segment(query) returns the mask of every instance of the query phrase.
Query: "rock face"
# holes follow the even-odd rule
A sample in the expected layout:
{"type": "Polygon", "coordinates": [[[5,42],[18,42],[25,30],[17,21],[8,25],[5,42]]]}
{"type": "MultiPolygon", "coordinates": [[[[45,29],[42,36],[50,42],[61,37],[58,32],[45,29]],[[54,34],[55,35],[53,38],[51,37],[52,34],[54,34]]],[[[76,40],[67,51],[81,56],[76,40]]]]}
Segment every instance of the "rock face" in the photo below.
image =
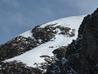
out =
{"type": "Polygon", "coordinates": [[[98,64],[98,8],[94,13],[85,17],[83,22],[80,27],[79,32],[79,38],[77,38],[81,40],[80,45],[81,43],[80,48],[80,61],[79,59],[80,63],[80,73],[83,74],[95,74],[96,65],[98,64]]]}
{"type": "Polygon", "coordinates": [[[85,17],[79,29],[79,34],[77,40],[72,42],[68,47],[67,49],[69,50],[66,52],[66,56],[69,60],[71,64],[72,67],[80,74],[98,74],[98,67],[97,69],[98,61],[98,8],[94,13],[85,17]]]}

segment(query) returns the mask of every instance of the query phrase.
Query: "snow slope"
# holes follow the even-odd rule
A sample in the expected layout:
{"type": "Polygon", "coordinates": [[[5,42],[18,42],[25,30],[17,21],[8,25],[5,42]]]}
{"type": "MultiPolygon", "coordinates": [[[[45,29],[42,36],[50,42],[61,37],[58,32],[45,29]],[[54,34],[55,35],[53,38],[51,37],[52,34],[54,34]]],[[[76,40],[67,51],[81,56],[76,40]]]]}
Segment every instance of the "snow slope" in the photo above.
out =
{"type": "MultiPolygon", "coordinates": [[[[14,57],[10,59],[5,60],[4,62],[9,62],[15,60],[20,61],[29,66],[33,66],[34,68],[34,63],[40,63],[45,61],[41,58],[40,57],[40,56],[45,55],[53,56],[51,55],[53,55],[52,52],[53,50],[58,48],[62,46],[66,46],[72,42],[72,40],[77,38],[78,34],[78,29],[82,21],[84,16],[73,16],[71,17],[63,18],[58,20],[47,23],[40,26],[42,28],[43,28],[48,25],[55,24],[56,23],[56,25],[54,25],[54,27],[60,25],[60,26],[69,27],[76,30],[75,32],[75,36],[73,37],[67,37],[66,35],[58,34],[59,33],[55,34],[55,38],[53,38],[49,41],[42,44],[36,47],[31,50],[24,53],[18,56],[14,57]],[[53,48],[50,47],[54,46],[53,47],[53,48]]],[[[20,34],[21,36],[28,37],[33,37],[31,35],[33,34],[29,33],[32,31],[28,31],[22,34],[20,34]]]]}

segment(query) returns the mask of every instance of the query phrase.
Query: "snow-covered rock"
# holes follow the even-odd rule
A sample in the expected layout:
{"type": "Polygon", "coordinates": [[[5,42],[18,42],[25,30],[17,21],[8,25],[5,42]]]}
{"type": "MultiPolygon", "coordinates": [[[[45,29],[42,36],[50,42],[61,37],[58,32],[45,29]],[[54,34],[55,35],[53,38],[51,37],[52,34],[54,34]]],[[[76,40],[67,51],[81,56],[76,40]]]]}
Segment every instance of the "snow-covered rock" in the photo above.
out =
{"type": "MultiPolygon", "coordinates": [[[[64,46],[68,46],[68,44],[69,44],[73,41],[71,40],[75,40],[77,38],[78,34],[78,30],[80,25],[82,21],[84,16],[71,16],[73,17],[69,17],[60,19],[44,24],[38,27],[40,28],[44,28],[48,26],[52,26],[51,27],[56,29],[53,30],[57,32],[55,34],[54,32],[54,37],[52,38],[48,41],[38,45],[37,47],[32,48],[32,50],[30,50],[18,56],[16,56],[12,58],[5,60],[4,61],[4,62],[8,62],[16,60],[17,61],[23,62],[25,64],[29,66],[33,66],[33,67],[35,66],[34,63],[39,63],[44,62],[44,58],[43,60],[40,56],[45,55],[53,56],[52,51],[60,47],[64,46]],[[67,31],[69,32],[67,34],[63,34],[61,33],[62,29],[61,31],[60,27],[69,28],[71,29],[67,31]],[[72,36],[68,36],[72,34],[72,33],[74,29],[74,35],[72,36]],[[58,27],[59,25],[59,29],[58,27]]],[[[32,33],[30,32],[32,31],[28,31],[24,33],[19,35],[20,36],[26,37],[27,38],[29,37],[34,38],[32,33]]],[[[39,40],[40,42],[42,41],[40,40],[39,40]]]]}

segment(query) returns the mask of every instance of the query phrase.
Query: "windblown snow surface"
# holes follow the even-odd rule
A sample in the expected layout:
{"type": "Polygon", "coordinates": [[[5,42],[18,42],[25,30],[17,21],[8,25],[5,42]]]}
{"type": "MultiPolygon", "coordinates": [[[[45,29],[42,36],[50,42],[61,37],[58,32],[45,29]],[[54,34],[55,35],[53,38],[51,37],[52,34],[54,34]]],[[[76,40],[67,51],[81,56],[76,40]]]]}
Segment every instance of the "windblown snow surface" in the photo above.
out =
{"type": "MultiPolygon", "coordinates": [[[[78,29],[82,21],[84,16],[74,16],[70,17],[64,18],[58,20],[47,23],[40,26],[42,28],[46,27],[45,26],[57,23],[57,24],[53,26],[58,26],[58,25],[66,27],[69,27],[76,30],[75,32],[75,36],[73,37],[67,37],[64,35],[56,33],[55,36],[55,38],[53,38],[49,41],[42,44],[36,47],[31,50],[24,53],[18,56],[14,57],[10,59],[5,60],[5,62],[8,62],[16,60],[17,61],[22,62],[28,66],[34,67],[35,66],[34,63],[39,63],[44,62],[44,58],[43,60],[40,56],[45,55],[53,56],[52,51],[62,46],[66,46],[72,42],[72,40],[75,40],[77,38],[78,34],[78,29]]],[[[28,31],[22,34],[20,34],[21,36],[28,37],[32,37],[32,35],[31,31],[28,31]]]]}

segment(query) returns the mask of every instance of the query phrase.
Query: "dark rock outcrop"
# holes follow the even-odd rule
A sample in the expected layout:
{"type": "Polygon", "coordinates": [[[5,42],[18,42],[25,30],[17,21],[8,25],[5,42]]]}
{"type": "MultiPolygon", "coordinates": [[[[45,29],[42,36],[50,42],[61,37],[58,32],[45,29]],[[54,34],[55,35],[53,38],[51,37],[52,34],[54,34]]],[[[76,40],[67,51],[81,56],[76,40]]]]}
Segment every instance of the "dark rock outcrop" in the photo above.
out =
{"type": "Polygon", "coordinates": [[[97,66],[98,62],[98,8],[94,13],[85,17],[79,29],[79,32],[78,39],[72,43],[68,46],[68,49],[66,53],[66,57],[70,60],[72,61],[70,61],[71,63],[73,68],[80,74],[98,74],[98,70],[97,66]]]}
{"type": "Polygon", "coordinates": [[[89,15],[86,17],[85,18],[83,22],[80,27],[79,32],[79,37],[81,40],[80,44],[81,42],[80,50],[81,48],[80,55],[80,61],[79,59],[80,65],[80,71],[78,71],[82,74],[95,74],[96,70],[95,72],[96,68],[97,63],[98,64],[98,8],[93,14],[89,15]]]}
{"type": "Polygon", "coordinates": [[[10,58],[12,58],[13,57],[21,54],[37,46],[37,42],[33,39],[29,37],[27,38],[20,36],[19,36],[15,38],[10,41],[7,42],[7,43],[0,45],[0,61],[10,58]]]}
{"type": "Polygon", "coordinates": [[[27,66],[21,62],[13,61],[14,62],[10,62],[6,63],[0,62],[1,66],[0,64],[0,74],[42,74],[42,71],[36,68],[34,68],[27,66]]]}
{"type": "Polygon", "coordinates": [[[34,27],[36,28],[32,29],[32,32],[34,37],[37,41],[41,41],[38,43],[44,43],[48,41],[54,37],[55,35],[53,34],[56,34],[55,27],[52,26],[57,24],[52,24],[54,25],[50,25],[43,27],[45,28],[38,27],[34,27]]]}

